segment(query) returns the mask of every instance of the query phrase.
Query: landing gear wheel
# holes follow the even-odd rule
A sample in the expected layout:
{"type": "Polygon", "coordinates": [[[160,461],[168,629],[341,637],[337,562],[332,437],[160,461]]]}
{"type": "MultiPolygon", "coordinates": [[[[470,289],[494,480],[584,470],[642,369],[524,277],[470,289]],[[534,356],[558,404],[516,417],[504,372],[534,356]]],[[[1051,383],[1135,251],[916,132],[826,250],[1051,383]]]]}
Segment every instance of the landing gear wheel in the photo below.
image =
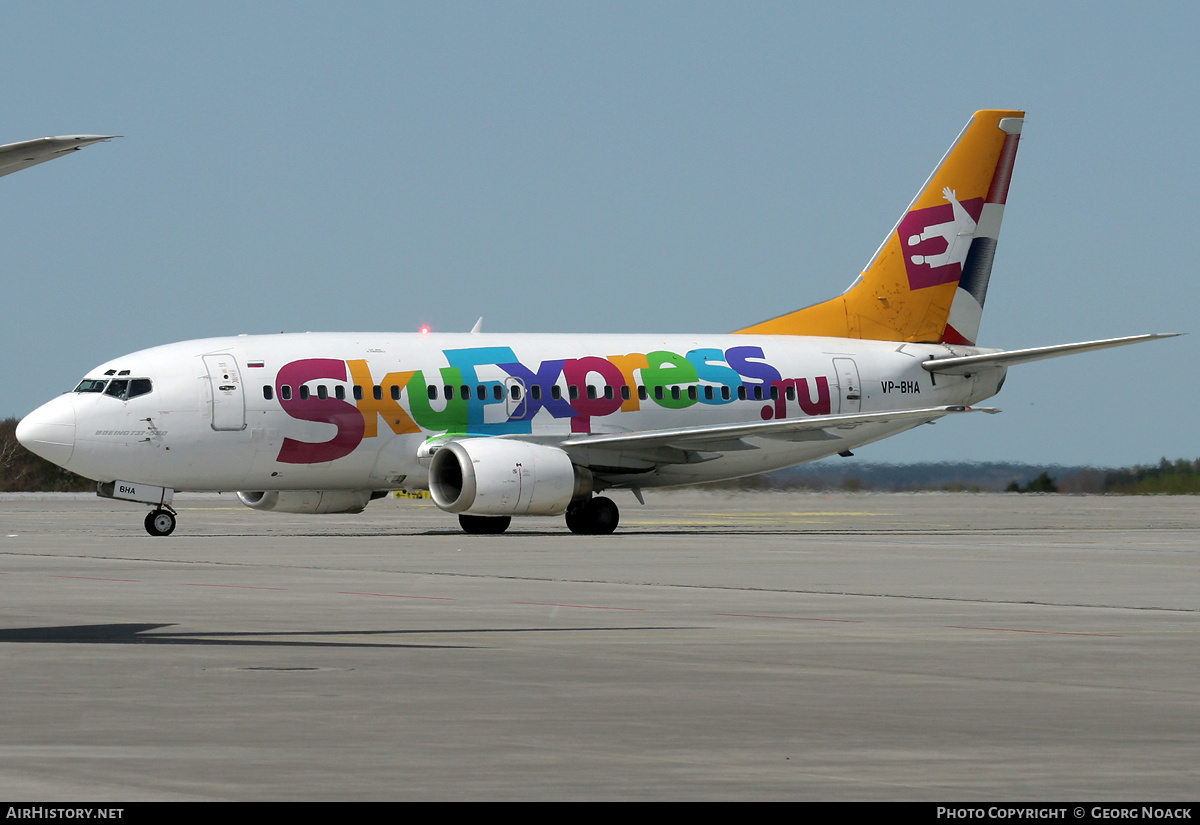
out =
{"type": "Polygon", "coordinates": [[[145,528],[150,535],[155,536],[168,536],[173,532],[176,526],[176,517],[171,511],[160,509],[151,512],[147,515],[144,521],[145,528]]]}
{"type": "Polygon", "coordinates": [[[616,504],[609,498],[601,496],[585,501],[581,501],[570,506],[566,512],[566,523],[571,532],[583,535],[607,535],[614,532],[619,522],[619,511],[616,504]]]}
{"type": "Polygon", "coordinates": [[[468,534],[499,534],[505,532],[511,522],[511,517],[498,517],[476,516],[461,514],[458,517],[461,528],[468,534]]]}
{"type": "Polygon", "coordinates": [[[585,535],[589,533],[586,512],[590,499],[586,500],[581,500],[571,503],[565,513],[565,518],[568,529],[575,534],[585,535]]]}

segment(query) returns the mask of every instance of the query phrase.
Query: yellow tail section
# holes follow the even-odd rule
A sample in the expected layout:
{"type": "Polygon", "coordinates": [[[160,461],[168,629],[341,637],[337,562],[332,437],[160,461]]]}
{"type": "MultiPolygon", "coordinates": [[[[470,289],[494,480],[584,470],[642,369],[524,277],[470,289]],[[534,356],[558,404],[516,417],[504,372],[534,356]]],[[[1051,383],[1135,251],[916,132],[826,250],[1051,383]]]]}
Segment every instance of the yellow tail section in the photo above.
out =
{"type": "Polygon", "coordinates": [[[1022,111],[989,110],[977,111],[853,286],[837,298],[786,314],[738,331],[742,333],[802,335],[919,342],[975,343],[1023,119],[1022,111]]]}

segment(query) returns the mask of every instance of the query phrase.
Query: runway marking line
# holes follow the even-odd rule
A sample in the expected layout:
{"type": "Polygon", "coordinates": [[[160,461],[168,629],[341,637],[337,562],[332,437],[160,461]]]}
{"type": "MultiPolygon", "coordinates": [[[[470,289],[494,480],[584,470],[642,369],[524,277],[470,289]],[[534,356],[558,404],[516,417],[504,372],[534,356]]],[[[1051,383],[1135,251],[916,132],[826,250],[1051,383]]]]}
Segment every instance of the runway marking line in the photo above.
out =
{"type": "Polygon", "coordinates": [[[716,613],[712,615],[726,617],[749,618],[776,619],[803,621],[845,623],[865,623],[865,620],[851,620],[788,616],[747,614],[716,613]]]}
{"type": "Polygon", "coordinates": [[[1039,630],[1012,628],[984,627],[956,626],[944,626],[950,629],[982,630],[989,631],[1023,633],[1051,635],[1093,636],[1102,637],[1122,638],[1121,634],[1113,634],[1080,632],[1039,630]]]}
{"type": "Polygon", "coordinates": [[[95,577],[62,575],[56,574],[52,574],[49,576],[55,578],[76,579],[98,581],[103,581],[124,582],[137,583],[141,580],[134,580],[111,578],[95,577]]]}
{"type": "Polygon", "coordinates": [[[526,602],[513,602],[513,604],[532,606],[543,606],[586,609],[609,610],[631,611],[642,612],[643,608],[614,607],[612,606],[596,606],[590,605],[568,604],[542,603],[526,602]]]}
{"type": "Polygon", "coordinates": [[[370,593],[366,592],[337,591],[341,595],[370,596],[379,597],[394,598],[428,600],[438,600],[455,601],[459,599],[452,597],[441,597],[419,596],[399,594],[370,593]]]}

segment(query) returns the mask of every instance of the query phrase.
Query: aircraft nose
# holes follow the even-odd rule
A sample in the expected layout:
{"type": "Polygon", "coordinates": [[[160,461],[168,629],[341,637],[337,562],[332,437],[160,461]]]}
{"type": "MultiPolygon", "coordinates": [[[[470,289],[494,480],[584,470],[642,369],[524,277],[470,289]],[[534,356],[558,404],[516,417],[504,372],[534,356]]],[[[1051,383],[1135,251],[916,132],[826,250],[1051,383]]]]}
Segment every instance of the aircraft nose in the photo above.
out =
{"type": "Polygon", "coordinates": [[[73,452],[75,440],[75,411],[71,398],[63,396],[47,403],[35,410],[20,421],[16,429],[15,435],[20,444],[35,454],[60,466],[65,466],[73,452]]]}

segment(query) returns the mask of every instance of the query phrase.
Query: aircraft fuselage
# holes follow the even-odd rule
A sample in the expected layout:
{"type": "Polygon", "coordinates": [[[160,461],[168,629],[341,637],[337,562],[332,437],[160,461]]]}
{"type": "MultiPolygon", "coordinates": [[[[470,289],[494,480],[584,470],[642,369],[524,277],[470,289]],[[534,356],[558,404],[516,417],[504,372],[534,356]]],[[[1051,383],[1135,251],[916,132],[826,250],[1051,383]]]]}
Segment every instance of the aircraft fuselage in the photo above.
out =
{"type": "MultiPolygon", "coordinates": [[[[707,335],[660,336],[311,333],[205,339],[151,348],[115,359],[90,371],[79,389],[45,404],[31,419],[56,428],[49,438],[61,445],[54,461],[96,481],[127,479],[181,490],[305,490],[425,488],[428,455],[421,447],[440,437],[504,436],[555,444],[573,435],[665,430],[680,427],[972,404],[996,393],[1004,369],[992,369],[968,376],[933,375],[919,366],[926,359],[981,352],[969,347],[790,336],[707,335]]],[[[668,463],[594,446],[578,462],[598,469],[607,486],[651,487],[695,483],[765,472],[848,450],[921,424],[908,420],[781,437],[750,438],[668,463]]]]}

